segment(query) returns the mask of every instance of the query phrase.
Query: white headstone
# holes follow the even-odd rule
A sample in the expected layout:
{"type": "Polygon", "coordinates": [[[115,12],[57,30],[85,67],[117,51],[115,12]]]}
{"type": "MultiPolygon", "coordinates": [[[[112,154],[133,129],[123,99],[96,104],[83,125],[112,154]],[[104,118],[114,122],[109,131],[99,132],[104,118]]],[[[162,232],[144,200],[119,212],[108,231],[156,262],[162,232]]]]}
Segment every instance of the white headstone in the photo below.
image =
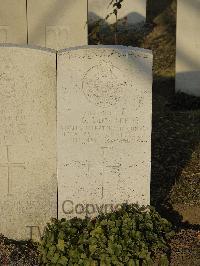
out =
{"type": "Polygon", "coordinates": [[[140,206],[150,204],[150,183],[151,137],[152,91],[152,55],[150,51],[142,49],[119,46],[88,46],[61,51],[58,55],[58,87],[57,104],[58,108],[57,115],[58,173],[59,218],[64,217],[83,216],[87,214],[97,214],[100,210],[105,211],[110,210],[118,204],[139,202],[140,206]]]}
{"type": "Polygon", "coordinates": [[[28,30],[29,28],[28,40],[29,44],[36,45],[44,47],[51,48],[58,50],[64,48],[72,46],[83,45],[87,44],[87,0],[41,0],[28,0],[28,30]]]}
{"type": "Polygon", "coordinates": [[[180,91],[191,95],[200,96],[200,0],[178,0],[177,17],[177,47],[176,54],[177,52],[176,63],[176,91],[180,91]]]}
{"type": "MultiPolygon", "coordinates": [[[[119,10],[118,15],[118,19],[125,23],[126,21],[127,26],[132,26],[142,22],[145,22],[146,18],[146,0],[124,0],[122,3],[122,8],[119,10]]],[[[113,4],[111,5],[108,4],[112,1],[110,0],[90,0],[88,1],[88,5],[89,17],[88,15],[89,23],[91,24],[95,22],[100,18],[105,18],[109,13],[113,11],[113,4]]],[[[115,16],[112,15],[107,21],[107,23],[111,24],[115,23],[115,16]]]]}
{"type": "Polygon", "coordinates": [[[9,43],[22,44],[26,44],[27,42],[27,30],[26,9],[26,0],[0,0],[0,43],[9,43]]]}
{"type": "Polygon", "coordinates": [[[56,54],[50,51],[16,47],[6,47],[0,46],[0,123],[1,121],[0,133],[0,233],[12,239],[24,240],[31,238],[37,241],[43,232],[43,228],[50,219],[57,216],[57,193],[56,170],[56,72],[56,54]]]}

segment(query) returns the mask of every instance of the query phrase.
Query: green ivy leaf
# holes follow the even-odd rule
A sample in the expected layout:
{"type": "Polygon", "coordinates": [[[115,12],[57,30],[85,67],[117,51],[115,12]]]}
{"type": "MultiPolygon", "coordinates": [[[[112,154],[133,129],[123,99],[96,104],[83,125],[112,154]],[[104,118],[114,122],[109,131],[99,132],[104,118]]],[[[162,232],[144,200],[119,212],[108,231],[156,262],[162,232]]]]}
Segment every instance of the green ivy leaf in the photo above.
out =
{"type": "Polygon", "coordinates": [[[97,245],[90,245],[89,248],[90,253],[93,254],[95,253],[97,249],[97,245]]]}
{"type": "Polygon", "coordinates": [[[57,246],[58,250],[62,251],[63,252],[64,252],[65,246],[65,241],[63,239],[59,239],[58,242],[57,246]]]}
{"type": "Polygon", "coordinates": [[[58,261],[60,257],[59,253],[56,253],[52,256],[51,263],[56,264],[58,261]]]}
{"type": "Polygon", "coordinates": [[[160,266],[169,266],[169,261],[166,255],[162,255],[160,259],[160,266]]]}
{"type": "Polygon", "coordinates": [[[62,256],[58,261],[57,263],[61,265],[66,266],[68,265],[68,259],[66,257],[62,256]]]}

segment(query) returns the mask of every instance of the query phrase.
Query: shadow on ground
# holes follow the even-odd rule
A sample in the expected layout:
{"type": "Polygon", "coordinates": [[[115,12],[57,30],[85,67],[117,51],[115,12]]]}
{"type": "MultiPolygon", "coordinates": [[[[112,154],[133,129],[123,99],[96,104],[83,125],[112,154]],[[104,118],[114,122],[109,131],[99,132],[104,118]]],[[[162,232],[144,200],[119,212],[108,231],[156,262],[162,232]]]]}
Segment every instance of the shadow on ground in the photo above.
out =
{"type": "MultiPolygon", "coordinates": [[[[200,150],[199,146],[200,132],[200,99],[182,94],[175,94],[175,69],[176,47],[176,0],[165,0],[161,1],[155,0],[147,0],[147,23],[138,29],[130,29],[118,32],[118,44],[136,46],[151,49],[154,55],[153,74],[153,118],[152,141],[152,165],[151,202],[161,214],[173,221],[177,225],[187,220],[181,216],[184,212],[179,210],[193,207],[198,208],[200,201],[200,171],[199,158],[200,150]],[[178,204],[181,205],[181,208],[175,208],[178,204]]],[[[115,40],[112,31],[101,38],[96,42],[90,38],[90,44],[114,44],[115,40]]],[[[194,219],[191,214],[191,221],[195,224],[199,224],[200,216],[196,215],[194,219]]]]}
{"type": "MultiPolygon", "coordinates": [[[[151,202],[162,215],[172,221],[178,227],[180,231],[172,241],[171,245],[170,266],[176,266],[178,265],[185,266],[191,265],[196,266],[200,265],[200,237],[199,233],[200,229],[200,203],[200,114],[200,98],[190,97],[184,94],[180,95],[174,95],[175,54],[176,10],[176,1],[172,0],[147,0],[147,24],[143,25],[140,30],[136,29],[118,33],[118,43],[124,45],[130,45],[152,49],[154,54],[153,111],[152,150],[151,202]],[[180,215],[184,213],[185,218],[180,215]],[[189,225],[188,221],[192,221],[189,225]]],[[[0,235],[0,265],[38,265],[37,248],[28,242],[22,243],[10,241],[0,235]]],[[[95,39],[90,37],[90,44],[114,44],[114,39],[113,32],[110,30],[110,35],[102,36],[97,35],[95,39]]]]}

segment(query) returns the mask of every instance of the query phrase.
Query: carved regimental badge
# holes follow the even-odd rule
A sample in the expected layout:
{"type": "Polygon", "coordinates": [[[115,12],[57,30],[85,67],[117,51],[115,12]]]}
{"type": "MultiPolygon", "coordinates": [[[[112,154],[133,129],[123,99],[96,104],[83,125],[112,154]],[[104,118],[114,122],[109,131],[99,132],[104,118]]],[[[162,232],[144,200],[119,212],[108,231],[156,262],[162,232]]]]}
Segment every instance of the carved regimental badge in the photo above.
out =
{"type": "Polygon", "coordinates": [[[116,67],[109,63],[104,62],[99,65],[94,66],[89,69],[84,75],[82,84],[82,88],[85,95],[88,100],[92,103],[99,107],[107,107],[112,106],[118,103],[122,97],[126,86],[127,82],[123,77],[121,71],[116,67]]]}

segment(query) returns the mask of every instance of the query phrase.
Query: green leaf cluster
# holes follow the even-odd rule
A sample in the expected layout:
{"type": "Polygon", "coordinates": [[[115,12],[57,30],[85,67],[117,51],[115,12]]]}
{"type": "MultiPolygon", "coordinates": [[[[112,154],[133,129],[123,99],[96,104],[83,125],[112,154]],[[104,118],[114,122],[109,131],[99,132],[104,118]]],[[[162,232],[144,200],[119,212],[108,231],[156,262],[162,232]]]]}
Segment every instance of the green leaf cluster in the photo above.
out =
{"type": "MultiPolygon", "coordinates": [[[[152,265],[154,256],[158,252],[164,254],[168,251],[168,241],[173,235],[172,226],[168,221],[164,219],[151,207],[140,207],[136,205],[122,205],[121,209],[115,212],[107,214],[102,214],[93,219],[87,218],[83,219],[74,218],[70,220],[60,219],[62,220],[53,220],[52,223],[47,225],[46,229],[39,248],[41,261],[42,265],[65,265],[102,266],[116,265],[121,266],[125,265],[129,266],[152,265]]],[[[161,261],[161,265],[168,265],[168,261],[166,256],[162,256],[161,261]]]]}

